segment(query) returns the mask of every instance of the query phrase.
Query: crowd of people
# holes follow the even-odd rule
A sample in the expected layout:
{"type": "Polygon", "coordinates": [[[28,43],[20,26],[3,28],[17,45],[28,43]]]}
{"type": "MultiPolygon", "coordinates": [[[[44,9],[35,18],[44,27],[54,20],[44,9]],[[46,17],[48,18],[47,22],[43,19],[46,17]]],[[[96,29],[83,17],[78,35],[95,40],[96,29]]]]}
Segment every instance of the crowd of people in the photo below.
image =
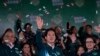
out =
{"type": "Polygon", "coordinates": [[[66,32],[63,32],[61,28],[62,27],[57,26],[48,28],[48,29],[43,28],[44,23],[42,18],[38,16],[36,19],[36,23],[37,27],[36,33],[33,32],[31,28],[32,24],[30,23],[26,23],[23,29],[26,31],[23,31],[20,24],[21,24],[21,22],[18,18],[18,21],[16,25],[16,28],[15,33],[11,28],[7,28],[3,34],[0,39],[0,56],[100,56],[100,37],[98,35],[94,34],[95,33],[91,30],[93,30],[91,25],[86,24],[86,22],[84,22],[82,27],[79,28],[79,30],[74,26],[68,26],[66,30],[66,32]]]}

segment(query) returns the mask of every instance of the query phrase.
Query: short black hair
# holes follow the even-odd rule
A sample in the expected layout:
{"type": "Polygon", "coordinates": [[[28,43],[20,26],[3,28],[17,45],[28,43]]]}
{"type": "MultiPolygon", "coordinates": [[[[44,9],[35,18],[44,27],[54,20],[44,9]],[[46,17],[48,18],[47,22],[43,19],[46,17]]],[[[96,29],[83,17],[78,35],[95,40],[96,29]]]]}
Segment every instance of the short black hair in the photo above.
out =
{"type": "Polygon", "coordinates": [[[95,44],[96,42],[96,38],[95,38],[92,36],[88,36],[85,38],[85,42],[86,44],[86,40],[89,38],[91,38],[95,44]]]}
{"type": "Polygon", "coordinates": [[[92,29],[92,26],[90,25],[86,25],[86,29],[88,27],[92,29]]]}
{"type": "Polygon", "coordinates": [[[31,23],[27,23],[24,25],[24,29],[28,28],[27,27],[27,25],[32,26],[32,24],[31,23]]]}
{"type": "Polygon", "coordinates": [[[46,30],[44,34],[44,36],[48,36],[47,35],[49,31],[53,31],[55,33],[55,37],[56,35],[55,30],[51,28],[50,28],[46,29],[46,30]]]}

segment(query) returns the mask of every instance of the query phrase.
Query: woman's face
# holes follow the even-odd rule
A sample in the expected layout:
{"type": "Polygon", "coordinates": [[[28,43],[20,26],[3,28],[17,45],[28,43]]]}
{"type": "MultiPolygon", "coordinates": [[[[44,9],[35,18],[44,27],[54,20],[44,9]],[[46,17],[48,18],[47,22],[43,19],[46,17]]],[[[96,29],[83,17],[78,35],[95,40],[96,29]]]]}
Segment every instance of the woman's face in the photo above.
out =
{"type": "Polygon", "coordinates": [[[77,33],[77,29],[75,28],[71,31],[76,34],[77,33]]]}
{"type": "Polygon", "coordinates": [[[4,41],[8,40],[8,42],[13,43],[15,42],[15,37],[13,32],[7,32],[4,37],[3,39],[4,41]]]}
{"type": "Polygon", "coordinates": [[[84,53],[85,51],[83,47],[79,47],[77,54],[80,55],[84,53]]]}
{"type": "Polygon", "coordinates": [[[30,52],[30,48],[29,44],[25,44],[22,50],[24,53],[29,53],[30,52]]]}

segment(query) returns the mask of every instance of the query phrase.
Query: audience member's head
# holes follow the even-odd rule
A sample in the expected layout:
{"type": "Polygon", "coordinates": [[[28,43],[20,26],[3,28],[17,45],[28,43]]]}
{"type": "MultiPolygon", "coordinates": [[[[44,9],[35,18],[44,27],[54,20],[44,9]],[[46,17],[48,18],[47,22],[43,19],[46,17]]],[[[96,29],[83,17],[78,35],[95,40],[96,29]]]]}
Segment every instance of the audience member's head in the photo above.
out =
{"type": "Polygon", "coordinates": [[[81,44],[77,49],[77,56],[81,56],[85,51],[85,49],[81,44]]]}
{"type": "Polygon", "coordinates": [[[85,42],[86,48],[88,52],[94,50],[96,43],[95,39],[93,37],[89,36],[85,39],[85,42]]]}
{"type": "Polygon", "coordinates": [[[26,32],[30,32],[31,30],[31,28],[32,24],[28,23],[26,23],[24,27],[24,28],[26,32]]]}
{"type": "Polygon", "coordinates": [[[77,32],[77,30],[75,26],[71,26],[70,31],[69,35],[70,34],[76,34],[77,32]]]}
{"type": "Polygon", "coordinates": [[[7,28],[2,36],[2,43],[14,43],[16,39],[15,36],[15,35],[11,28],[8,28],[8,30],[7,28]]]}

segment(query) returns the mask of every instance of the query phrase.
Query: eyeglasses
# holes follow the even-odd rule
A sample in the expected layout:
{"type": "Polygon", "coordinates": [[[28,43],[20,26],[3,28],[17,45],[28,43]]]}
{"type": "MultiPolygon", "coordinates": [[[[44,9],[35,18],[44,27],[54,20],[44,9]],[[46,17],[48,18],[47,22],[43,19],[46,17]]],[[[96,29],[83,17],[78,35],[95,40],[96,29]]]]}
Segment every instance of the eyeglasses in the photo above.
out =
{"type": "Polygon", "coordinates": [[[86,41],[86,43],[95,43],[92,41],[86,41]]]}

